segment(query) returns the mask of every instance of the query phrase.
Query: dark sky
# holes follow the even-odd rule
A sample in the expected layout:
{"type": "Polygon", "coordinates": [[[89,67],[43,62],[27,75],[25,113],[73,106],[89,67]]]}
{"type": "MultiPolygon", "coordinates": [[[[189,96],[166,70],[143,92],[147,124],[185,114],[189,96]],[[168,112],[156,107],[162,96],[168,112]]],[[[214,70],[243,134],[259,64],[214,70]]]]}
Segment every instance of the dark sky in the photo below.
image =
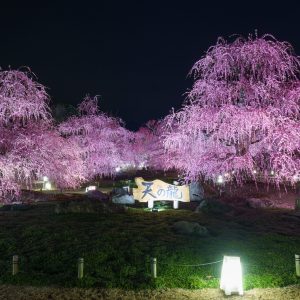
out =
{"type": "Polygon", "coordinates": [[[48,87],[53,103],[68,103],[77,105],[85,94],[101,95],[100,103],[102,110],[125,119],[128,128],[135,129],[147,120],[161,118],[173,107],[179,109],[184,98],[184,92],[193,85],[187,75],[194,62],[202,56],[209,46],[215,43],[218,36],[226,37],[235,33],[245,35],[252,33],[257,29],[259,34],[271,33],[280,40],[287,40],[294,46],[296,53],[300,55],[300,9],[287,1],[262,1],[257,2],[242,0],[238,2],[226,1],[149,1],[97,1],[93,2],[81,0],[80,3],[64,1],[56,5],[51,1],[41,1],[37,4],[31,4],[27,1],[7,1],[1,3],[1,32],[0,64],[3,69],[27,66],[37,75],[40,82],[48,87]]]}

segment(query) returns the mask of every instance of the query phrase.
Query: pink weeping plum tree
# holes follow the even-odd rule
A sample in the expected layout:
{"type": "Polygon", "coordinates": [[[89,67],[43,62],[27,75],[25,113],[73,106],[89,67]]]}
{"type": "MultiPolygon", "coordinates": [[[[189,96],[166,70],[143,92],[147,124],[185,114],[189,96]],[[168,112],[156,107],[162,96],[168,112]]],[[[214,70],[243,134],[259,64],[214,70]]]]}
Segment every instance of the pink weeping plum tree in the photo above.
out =
{"type": "Polygon", "coordinates": [[[79,156],[79,149],[73,144],[61,137],[58,131],[53,125],[51,114],[48,105],[49,101],[49,97],[43,85],[36,82],[34,77],[29,71],[14,70],[0,71],[0,202],[8,202],[19,195],[21,188],[32,186],[32,182],[45,174],[60,187],[75,187],[83,178],[83,164],[77,159],[79,156]]]}
{"type": "Polygon", "coordinates": [[[187,180],[202,178],[206,180],[216,180],[218,175],[230,174],[236,182],[242,183],[250,178],[255,179],[258,173],[265,181],[273,181],[278,184],[282,182],[294,182],[295,177],[300,169],[300,128],[299,117],[300,109],[299,59],[294,53],[291,45],[286,42],[281,42],[269,35],[261,37],[236,38],[231,44],[220,37],[216,44],[208,49],[207,53],[193,66],[191,72],[195,80],[193,85],[181,110],[177,112],[172,112],[166,117],[167,131],[164,141],[164,145],[169,153],[168,167],[175,167],[182,172],[187,180]]]}
{"type": "Polygon", "coordinates": [[[41,122],[28,125],[25,129],[19,129],[19,133],[14,141],[14,147],[10,153],[14,167],[19,173],[18,181],[30,188],[34,179],[39,179],[46,175],[59,189],[68,188],[74,188],[79,186],[85,179],[85,170],[83,162],[80,156],[80,149],[77,144],[61,136],[58,130],[53,126],[47,126],[41,122]]]}
{"type": "Polygon", "coordinates": [[[147,168],[157,170],[162,170],[167,167],[165,163],[166,162],[165,151],[162,138],[164,129],[164,124],[163,120],[149,120],[144,126],[140,127],[138,131],[135,131],[132,146],[132,152],[134,155],[134,164],[140,168],[147,168]]]}
{"type": "Polygon", "coordinates": [[[111,176],[117,173],[122,167],[126,167],[132,163],[132,157],[129,144],[133,134],[123,127],[123,123],[120,119],[111,117],[99,111],[98,102],[97,97],[86,96],[82,102],[78,107],[79,116],[73,116],[59,126],[60,132],[70,141],[77,144],[81,152],[81,157],[84,161],[86,178],[92,179],[96,176],[111,176]]]}

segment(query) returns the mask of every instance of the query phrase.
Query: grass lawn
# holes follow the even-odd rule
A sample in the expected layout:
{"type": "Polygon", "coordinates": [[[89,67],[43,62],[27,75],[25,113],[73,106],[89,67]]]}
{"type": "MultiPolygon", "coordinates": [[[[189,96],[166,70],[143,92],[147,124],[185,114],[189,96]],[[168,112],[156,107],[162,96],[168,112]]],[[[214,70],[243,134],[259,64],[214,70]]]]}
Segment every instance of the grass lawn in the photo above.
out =
{"type": "Polygon", "coordinates": [[[271,210],[266,211],[242,210],[232,215],[204,213],[195,213],[189,210],[168,210],[153,214],[140,208],[130,208],[123,212],[78,213],[58,214],[54,212],[55,202],[36,203],[29,211],[0,211],[0,284],[13,284],[43,286],[47,285],[133,289],[156,288],[183,288],[192,289],[208,287],[219,287],[221,263],[203,267],[182,267],[175,264],[196,264],[220,260],[224,254],[241,256],[244,272],[244,289],[258,287],[279,287],[300,283],[295,274],[294,254],[300,252],[300,234],[298,218],[287,218],[287,211],[271,210]],[[202,237],[176,234],[172,229],[172,223],[182,220],[193,221],[207,227],[210,233],[209,237],[202,237]],[[81,281],[77,280],[77,257],[85,257],[85,276],[81,281]],[[20,274],[11,276],[11,263],[14,253],[20,256],[20,274]],[[156,257],[158,261],[158,278],[154,281],[150,275],[150,257],[156,257]]]}

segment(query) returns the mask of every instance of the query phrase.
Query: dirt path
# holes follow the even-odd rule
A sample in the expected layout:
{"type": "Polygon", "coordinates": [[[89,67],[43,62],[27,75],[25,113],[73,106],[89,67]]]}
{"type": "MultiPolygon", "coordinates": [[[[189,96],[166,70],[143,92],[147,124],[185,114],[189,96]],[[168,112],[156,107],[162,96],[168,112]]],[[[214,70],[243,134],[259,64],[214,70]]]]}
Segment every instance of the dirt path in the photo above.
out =
{"type": "Polygon", "coordinates": [[[238,300],[236,299],[251,300],[255,299],[266,300],[274,300],[278,299],[289,300],[300,300],[300,285],[281,288],[255,289],[246,291],[244,297],[235,296],[229,297],[225,297],[221,291],[217,289],[187,290],[183,289],[150,290],[134,291],[126,291],[118,289],[90,289],[68,288],[40,287],[42,288],[32,287],[25,287],[6,285],[2,285],[0,288],[0,299],[13,300],[86,300],[98,300],[102,299],[123,300],[171,300],[175,299],[182,300],[189,299],[196,300],[208,300],[229,299],[238,300]]]}

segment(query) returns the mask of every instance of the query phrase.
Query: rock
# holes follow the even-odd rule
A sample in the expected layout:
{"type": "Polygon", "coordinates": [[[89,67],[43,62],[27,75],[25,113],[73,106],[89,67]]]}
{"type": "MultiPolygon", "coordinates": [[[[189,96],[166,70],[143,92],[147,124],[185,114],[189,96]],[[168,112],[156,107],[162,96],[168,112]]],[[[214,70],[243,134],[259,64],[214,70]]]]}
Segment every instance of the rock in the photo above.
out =
{"type": "Polygon", "coordinates": [[[135,201],[132,195],[129,195],[128,190],[123,188],[114,188],[111,193],[112,198],[112,202],[116,204],[134,204],[135,202],[135,201]]]}
{"type": "Polygon", "coordinates": [[[257,209],[258,208],[266,208],[273,207],[273,204],[271,200],[264,198],[250,198],[246,200],[246,204],[248,207],[257,209]]]}
{"type": "Polygon", "coordinates": [[[281,220],[287,221],[291,222],[290,221],[294,222],[292,221],[296,222],[300,222],[300,217],[294,216],[296,215],[292,215],[286,214],[288,215],[283,215],[281,218],[281,220]]]}
{"type": "Polygon", "coordinates": [[[32,205],[24,204],[13,204],[11,208],[12,211],[25,211],[33,208],[33,206],[32,205]]]}
{"type": "Polygon", "coordinates": [[[12,204],[6,204],[0,207],[0,211],[25,211],[30,209],[33,207],[30,205],[21,203],[17,204],[16,203],[12,204]]]}
{"type": "Polygon", "coordinates": [[[12,205],[10,204],[5,204],[1,206],[0,211],[11,211],[12,209],[12,205]]]}
{"type": "Polygon", "coordinates": [[[121,196],[117,195],[112,197],[112,202],[116,204],[134,204],[135,202],[134,198],[133,197],[133,196],[126,194],[124,195],[119,195],[121,196]]]}
{"type": "Polygon", "coordinates": [[[56,196],[53,194],[49,194],[41,192],[34,191],[28,190],[22,190],[20,195],[18,199],[21,202],[25,203],[32,202],[42,202],[51,200],[56,196]]]}
{"type": "Polygon", "coordinates": [[[202,226],[199,224],[195,222],[181,221],[177,221],[179,222],[174,223],[172,227],[173,227],[174,231],[180,234],[194,235],[201,236],[203,237],[208,235],[208,231],[206,227],[202,226]]]}
{"type": "Polygon", "coordinates": [[[128,190],[127,190],[123,188],[113,188],[112,192],[111,193],[112,196],[115,196],[128,195],[128,190]]]}
{"type": "Polygon", "coordinates": [[[289,214],[292,214],[290,215],[296,216],[300,218],[300,211],[295,211],[289,214]]]}
{"type": "Polygon", "coordinates": [[[86,194],[89,199],[104,201],[109,199],[109,196],[107,194],[100,192],[102,191],[96,190],[89,190],[86,194]]]}
{"type": "Polygon", "coordinates": [[[202,200],[196,208],[195,211],[197,213],[199,213],[206,204],[207,206],[207,201],[206,200],[202,200]]]}
{"type": "Polygon", "coordinates": [[[70,213],[92,213],[107,212],[111,212],[112,210],[106,203],[96,200],[92,199],[94,200],[87,200],[67,201],[59,203],[55,206],[55,213],[57,214],[70,213]]]}
{"type": "Polygon", "coordinates": [[[202,202],[196,207],[195,212],[197,212],[197,213],[201,211],[205,213],[220,214],[225,214],[231,211],[232,211],[232,207],[229,205],[219,200],[213,198],[209,199],[202,200],[202,202]]]}
{"type": "Polygon", "coordinates": [[[190,197],[190,201],[202,201],[204,198],[204,190],[202,186],[199,182],[193,182],[189,184],[190,197]]]}

